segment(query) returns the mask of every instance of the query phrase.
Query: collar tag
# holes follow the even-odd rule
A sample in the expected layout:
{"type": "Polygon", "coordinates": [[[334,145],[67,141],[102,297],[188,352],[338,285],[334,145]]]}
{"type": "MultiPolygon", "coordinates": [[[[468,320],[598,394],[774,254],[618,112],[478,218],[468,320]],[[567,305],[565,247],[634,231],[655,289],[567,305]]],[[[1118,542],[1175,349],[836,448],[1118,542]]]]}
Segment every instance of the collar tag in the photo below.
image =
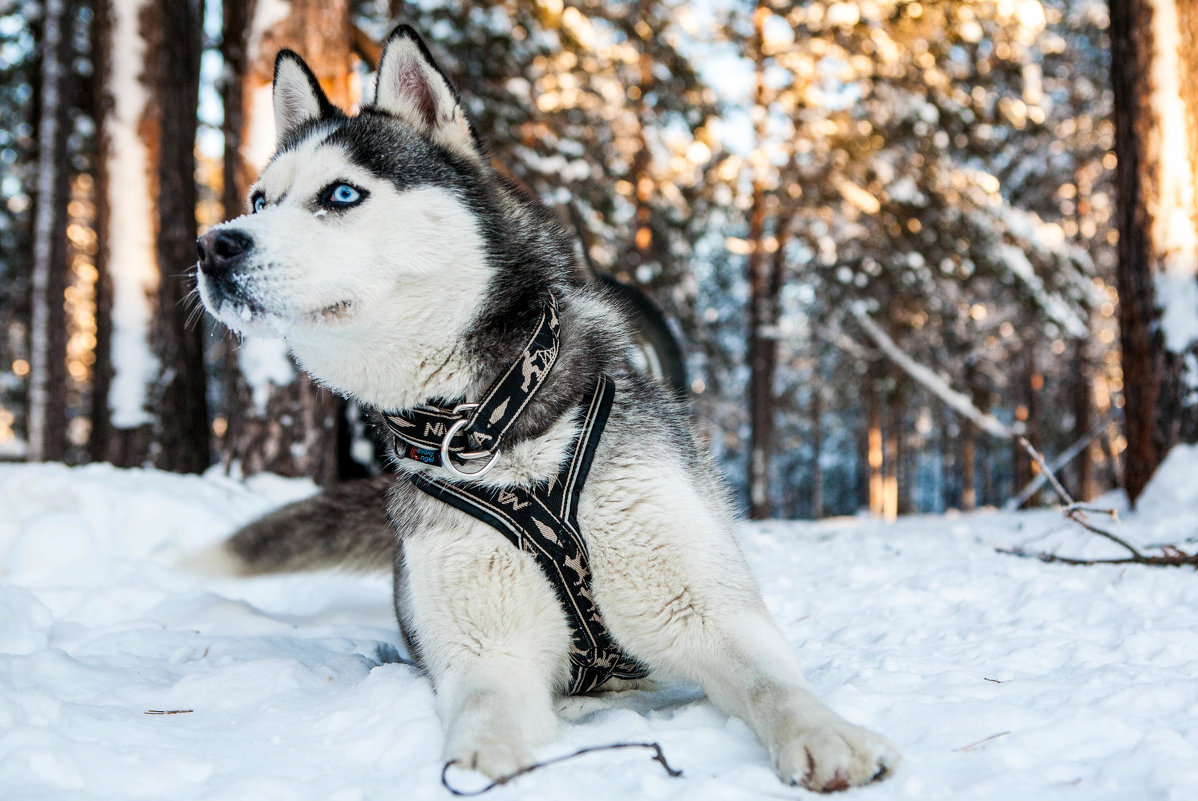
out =
{"type": "Polygon", "coordinates": [[[432,465],[436,465],[440,463],[439,454],[437,450],[423,448],[412,444],[408,449],[406,454],[407,458],[427,464],[432,465]]]}

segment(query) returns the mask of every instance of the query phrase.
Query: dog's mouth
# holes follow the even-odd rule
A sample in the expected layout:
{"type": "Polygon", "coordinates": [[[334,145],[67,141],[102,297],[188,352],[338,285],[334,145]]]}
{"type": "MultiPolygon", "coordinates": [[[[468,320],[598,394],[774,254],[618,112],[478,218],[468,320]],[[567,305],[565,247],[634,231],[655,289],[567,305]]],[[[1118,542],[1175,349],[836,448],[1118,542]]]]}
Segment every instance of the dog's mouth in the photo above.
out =
{"type": "Polygon", "coordinates": [[[320,323],[341,322],[351,317],[355,304],[349,298],[323,307],[317,310],[302,315],[303,321],[320,323]]]}
{"type": "Polygon", "coordinates": [[[241,334],[271,336],[285,336],[288,331],[296,326],[337,324],[350,320],[357,305],[353,298],[345,298],[304,311],[297,311],[286,304],[276,304],[247,292],[241,287],[203,277],[199,283],[201,299],[215,317],[231,329],[241,334]]]}
{"type": "Polygon", "coordinates": [[[348,299],[329,304],[312,311],[297,314],[274,311],[256,302],[226,298],[220,305],[219,319],[231,328],[242,334],[284,336],[297,325],[324,325],[343,322],[351,318],[355,303],[348,299]]]}

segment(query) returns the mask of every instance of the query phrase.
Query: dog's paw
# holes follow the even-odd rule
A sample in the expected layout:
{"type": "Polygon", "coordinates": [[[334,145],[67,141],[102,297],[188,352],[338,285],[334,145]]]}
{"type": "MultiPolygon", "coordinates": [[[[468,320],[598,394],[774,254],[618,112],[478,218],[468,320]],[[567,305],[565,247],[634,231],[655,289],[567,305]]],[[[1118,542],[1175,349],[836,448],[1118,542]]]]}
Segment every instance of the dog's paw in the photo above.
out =
{"type": "Polygon", "coordinates": [[[817,792],[835,792],[881,780],[894,770],[902,759],[899,753],[886,739],[864,728],[842,721],[835,721],[816,726],[804,731],[782,745],[776,752],[775,766],[781,779],[789,784],[798,785],[817,792]]]}
{"type": "Polygon", "coordinates": [[[531,754],[516,746],[506,743],[480,743],[459,748],[447,755],[447,761],[460,768],[477,771],[496,781],[511,776],[532,765],[534,761],[531,754]]]}

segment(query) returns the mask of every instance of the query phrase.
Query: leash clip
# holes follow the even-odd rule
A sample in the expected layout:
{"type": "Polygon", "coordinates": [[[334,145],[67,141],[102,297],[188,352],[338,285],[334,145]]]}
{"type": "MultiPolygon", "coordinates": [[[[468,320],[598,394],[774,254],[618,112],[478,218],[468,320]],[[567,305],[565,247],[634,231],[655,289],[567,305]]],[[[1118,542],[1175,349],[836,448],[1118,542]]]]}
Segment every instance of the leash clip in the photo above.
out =
{"type": "MultiPolygon", "coordinates": [[[[502,452],[498,448],[494,451],[473,451],[457,454],[458,459],[464,461],[473,461],[490,457],[488,461],[479,469],[474,471],[461,471],[453,464],[450,452],[450,444],[454,438],[469,422],[469,416],[463,416],[450,426],[441,443],[440,452],[443,466],[454,475],[460,478],[478,478],[488,472],[494,465],[502,452]]],[[[479,403],[462,403],[454,407],[453,414],[460,415],[478,409],[479,403]]]]}

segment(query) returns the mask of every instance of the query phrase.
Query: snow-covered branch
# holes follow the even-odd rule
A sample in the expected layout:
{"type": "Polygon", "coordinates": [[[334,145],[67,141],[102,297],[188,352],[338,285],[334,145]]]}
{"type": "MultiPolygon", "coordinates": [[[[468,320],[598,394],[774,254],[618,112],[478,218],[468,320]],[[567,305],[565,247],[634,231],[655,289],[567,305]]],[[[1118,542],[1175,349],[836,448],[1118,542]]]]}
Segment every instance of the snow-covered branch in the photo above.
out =
{"type": "Polygon", "coordinates": [[[930,369],[909,357],[871,317],[860,304],[854,304],[849,309],[860,326],[880,350],[895,364],[917,382],[959,414],[987,433],[1002,439],[1012,439],[1018,432],[1004,424],[992,415],[982,411],[964,394],[953,389],[945,380],[930,369]]]}

